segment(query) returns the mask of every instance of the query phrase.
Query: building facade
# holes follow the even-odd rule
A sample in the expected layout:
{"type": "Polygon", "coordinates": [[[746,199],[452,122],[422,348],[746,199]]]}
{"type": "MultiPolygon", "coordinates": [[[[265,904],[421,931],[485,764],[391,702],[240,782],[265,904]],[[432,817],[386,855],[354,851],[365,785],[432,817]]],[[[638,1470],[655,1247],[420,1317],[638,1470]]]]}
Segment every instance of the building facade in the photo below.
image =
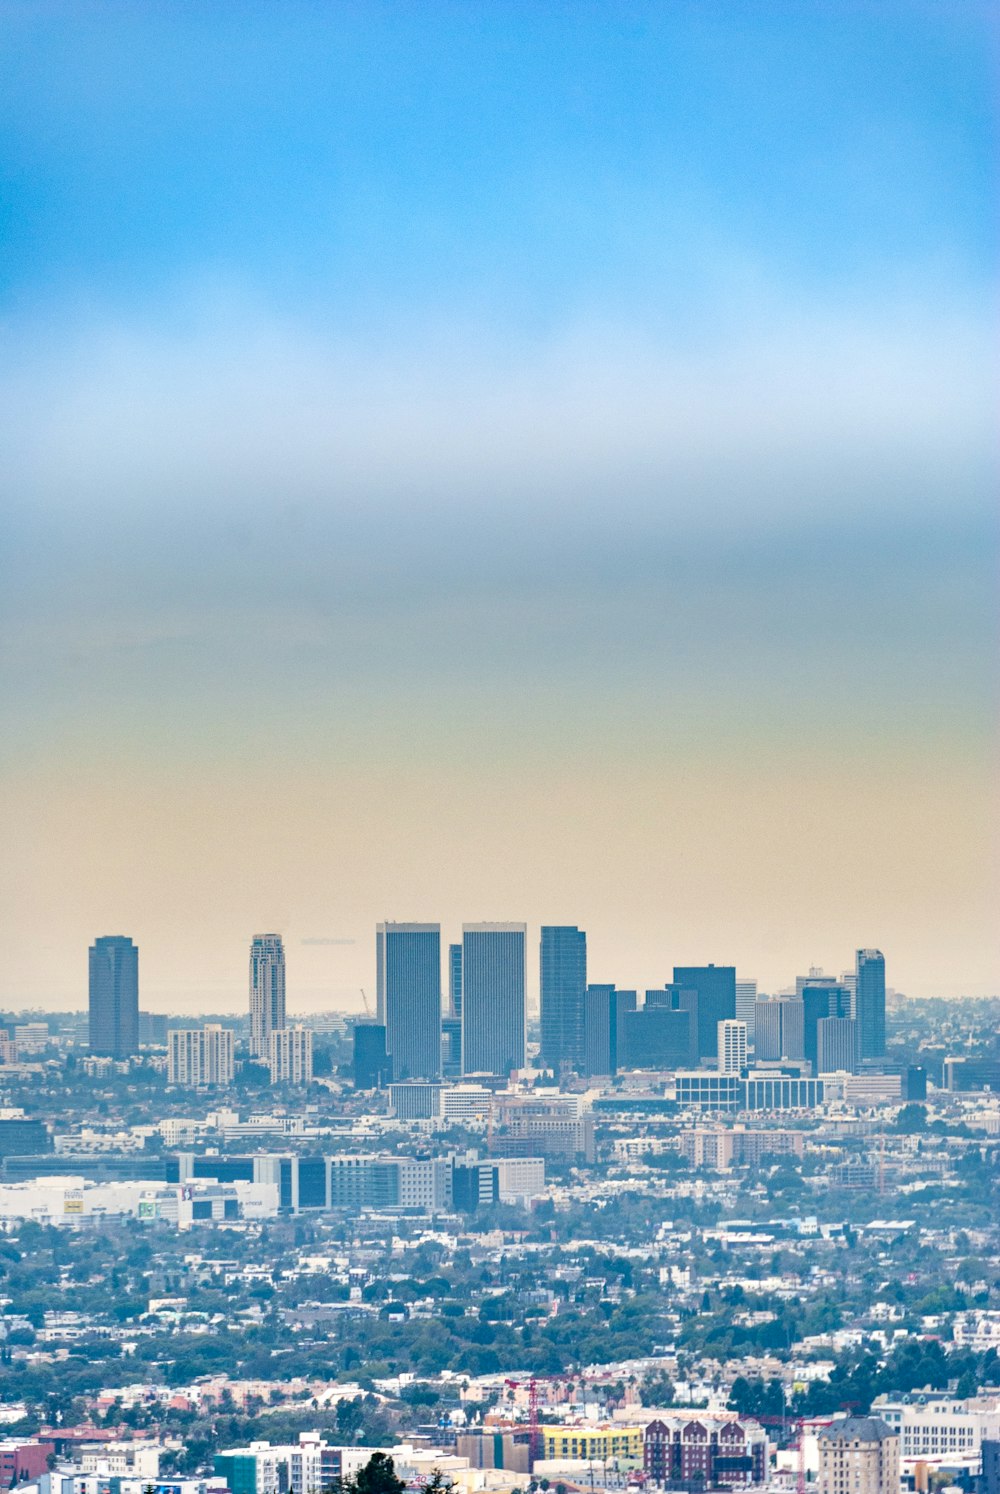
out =
{"type": "Polygon", "coordinates": [[[285,955],[281,936],[277,934],[255,935],[251,943],[249,973],[250,1038],[251,1053],[254,1057],[268,1063],[270,1055],[270,1042],[272,1033],[283,1029],[286,1024],[286,1000],[285,955]]]}
{"type": "Polygon", "coordinates": [[[564,1069],[579,1073],[585,1067],[585,1001],[587,986],[586,934],[574,926],[543,926],[541,930],[540,953],[540,1004],[541,1064],[558,1075],[564,1069]]]}
{"type": "Polygon", "coordinates": [[[846,1417],[821,1430],[818,1435],[819,1463],[819,1494],[899,1494],[899,1437],[881,1417],[846,1417]]]}
{"type": "Polygon", "coordinates": [[[698,1056],[715,1062],[718,1022],[736,1018],[736,967],[709,965],[702,967],[673,967],[673,982],[675,986],[696,990],[698,998],[698,1056]]]}
{"type": "Polygon", "coordinates": [[[89,1045],[91,1053],[122,1059],[139,1051],[138,948],[129,937],[121,936],[104,936],[96,939],[89,951],[89,1045]]]}
{"type": "Polygon", "coordinates": [[[385,1024],[387,1051],[391,1059],[394,1080],[437,1080],[441,1074],[441,966],[440,925],[430,924],[384,922],[377,925],[376,937],[377,991],[379,1021],[385,1024]]]}
{"type": "Polygon", "coordinates": [[[643,1465],[646,1476],[654,1484],[665,1487],[707,1488],[740,1487],[765,1483],[768,1469],[768,1451],[766,1435],[758,1424],[727,1417],[693,1416],[689,1413],[650,1421],[645,1428],[643,1443],[643,1465]]]}
{"type": "Polygon", "coordinates": [[[613,984],[587,986],[584,1010],[584,1072],[589,1075],[614,1076],[624,1061],[625,1047],[625,1020],[627,1012],[636,1010],[637,993],[633,990],[618,990],[613,984]]]}
{"type": "Polygon", "coordinates": [[[271,1033],[269,1058],[270,1080],[272,1084],[284,1083],[299,1086],[308,1086],[313,1081],[313,1032],[299,1025],[284,1028],[271,1033]]]}
{"type": "Polygon", "coordinates": [[[449,1008],[450,1015],[460,1019],[462,1010],[462,943],[451,943],[448,950],[448,986],[449,1008]]]}
{"type": "Polygon", "coordinates": [[[879,1058],[885,1056],[886,1042],[885,1008],[886,1002],[885,961],[882,953],[875,949],[859,949],[856,954],[854,1009],[852,1014],[858,1022],[860,1059],[879,1058]]]}
{"type": "Polygon", "coordinates": [[[738,1020],[726,1020],[718,1024],[717,1066],[720,1072],[740,1074],[747,1066],[748,1060],[748,1036],[746,1023],[738,1020]]]}
{"type": "Polygon", "coordinates": [[[462,1069],[464,1074],[487,1074],[502,1076],[524,1067],[526,1050],[525,971],[526,925],[516,923],[480,923],[463,925],[463,956],[462,1069]]]}
{"type": "Polygon", "coordinates": [[[758,985],[756,979],[744,978],[737,978],[735,985],[735,1018],[746,1023],[748,1035],[748,1043],[752,1048],[754,1041],[754,1021],[755,1013],[754,1008],[758,993],[758,985]]]}
{"type": "Polygon", "coordinates": [[[816,1055],[814,1066],[816,1073],[830,1073],[838,1071],[855,1074],[858,1068],[858,1023],[851,1017],[828,1017],[819,1019],[816,1025],[816,1055]]]}
{"type": "Polygon", "coordinates": [[[232,1031],[218,1024],[207,1024],[201,1027],[182,1029],[169,1029],[168,1034],[168,1083],[187,1087],[228,1086],[232,1084],[234,1076],[234,1035],[232,1031]]]}
{"type": "Polygon", "coordinates": [[[774,1062],[782,1059],[799,1060],[804,1058],[804,1002],[798,997],[770,997],[755,1002],[755,1056],[758,1062],[774,1062]]]}

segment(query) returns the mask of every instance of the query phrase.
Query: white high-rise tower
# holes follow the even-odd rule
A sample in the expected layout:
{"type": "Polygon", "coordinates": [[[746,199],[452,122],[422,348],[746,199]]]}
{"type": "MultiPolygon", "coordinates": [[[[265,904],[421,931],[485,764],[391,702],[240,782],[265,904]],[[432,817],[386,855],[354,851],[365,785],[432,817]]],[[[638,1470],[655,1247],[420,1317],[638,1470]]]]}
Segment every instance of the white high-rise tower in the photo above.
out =
{"type": "Polygon", "coordinates": [[[285,1030],[286,1025],[285,958],[281,936],[276,934],[253,936],[250,954],[250,1043],[252,1056],[270,1062],[272,1032],[285,1030]]]}

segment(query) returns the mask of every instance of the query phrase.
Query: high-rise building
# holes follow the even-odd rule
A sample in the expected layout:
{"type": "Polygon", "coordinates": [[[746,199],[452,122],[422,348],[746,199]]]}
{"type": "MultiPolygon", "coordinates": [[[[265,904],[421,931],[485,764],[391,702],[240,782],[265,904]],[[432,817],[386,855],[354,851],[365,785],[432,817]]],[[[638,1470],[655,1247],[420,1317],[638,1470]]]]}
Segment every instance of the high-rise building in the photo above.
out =
{"type": "Polygon", "coordinates": [[[359,1021],[354,1025],[352,1041],[353,1081],[356,1088],[366,1090],[385,1087],[391,1081],[391,1067],[387,1055],[385,1025],[369,1021],[359,1021]]]}
{"type": "Polygon", "coordinates": [[[104,936],[96,939],[89,951],[89,1046],[92,1053],[121,1059],[137,1052],[139,1047],[138,970],[138,949],[130,938],[122,936],[104,936]]]}
{"type": "Polygon", "coordinates": [[[755,1057],[758,1062],[769,1062],[782,1059],[799,1060],[804,1058],[804,1002],[796,997],[769,997],[755,1002],[755,1057]]]}
{"type": "Polygon", "coordinates": [[[542,1066],[553,1070],[557,1078],[563,1068],[582,1073],[585,1057],[584,1007],[587,984],[586,934],[574,926],[543,926],[541,930],[540,957],[540,1024],[541,1044],[540,1059],[542,1066]]]}
{"type": "Polygon", "coordinates": [[[624,1025],[626,1012],[636,1010],[637,994],[634,990],[619,990],[612,984],[588,985],[585,1000],[584,1072],[589,1075],[615,1075],[624,1059],[625,1049],[624,1025]]]}
{"type": "Polygon", "coordinates": [[[748,1055],[747,1026],[744,1022],[737,1020],[727,1020],[718,1024],[717,1066],[720,1072],[740,1074],[747,1067],[748,1055]]]}
{"type": "Polygon", "coordinates": [[[386,1029],[386,1043],[395,1083],[417,1079],[435,1080],[441,1077],[441,957],[439,924],[385,922],[377,925],[376,944],[378,1011],[386,1029]]]}
{"type": "Polygon", "coordinates": [[[463,957],[462,1068],[464,1074],[491,1074],[501,1076],[524,1067],[526,1043],[525,980],[525,955],[526,925],[519,923],[479,923],[463,925],[463,957]]]}
{"type": "Polygon", "coordinates": [[[743,1022],[747,1025],[748,1044],[752,1047],[754,1039],[754,1006],[758,993],[758,988],[756,979],[737,978],[735,985],[735,1019],[743,1022]]]}
{"type": "Polygon", "coordinates": [[[168,1029],[168,1083],[187,1087],[228,1086],[232,1084],[234,1075],[234,1036],[231,1030],[218,1024],[206,1024],[200,1027],[168,1029]]]}
{"type": "Polygon", "coordinates": [[[709,1058],[714,1062],[717,1050],[717,1030],[719,1022],[736,1018],[736,967],[709,965],[702,967],[674,967],[673,983],[679,987],[692,989],[698,992],[698,1053],[700,1058],[709,1058]]]}
{"type": "Polygon", "coordinates": [[[284,1083],[301,1086],[308,1086],[313,1080],[313,1031],[300,1025],[273,1030],[271,1034],[269,1059],[270,1079],[271,1084],[284,1083]]]}
{"type": "Polygon", "coordinates": [[[842,983],[826,977],[818,979],[807,977],[797,979],[797,988],[803,1004],[803,1056],[812,1064],[814,1073],[818,1072],[818,1022],[830,1018],[849,1018],[851,1014],[851,999],[849,991],[842,983]]]}
{"type": "Polygon", "coordinates": [[[447,1016],[442,1019],[442,1073],[447,1078],[457,1078],[461,1076],[461,1032],[462,1026],[461,1017],[447,1016]]]}
{"type": "Polygon", "coordinates": [[[449,1015],[460,1019],[462,1010],[462,943],[451,943],[448,949],[448,977],[449,1015]]]}
{"type": "Polygon", "coordinates": [[[818,1494],[899,1494],[899,1436],[878,1417],[856,1417],[850,1416],[834,1422],[818,1432],[819,1470],[818,1494]]]}
{"type": "Polygon", "coordinates": [[[861,1060],[884,1057],[886,1047],[885,1006],[886,1002],[885,963],[883,954],[875,949],[861,949],[856,952],[854,1016],[858,1023],[861,1060]]]}
{"type": "Polygon", "coordinates": [[[646,992],[646,1001],[641,1009],[626,1012],[624,1016],[624,1051],[620,1059],[620,1066],[635,1069],[674,1070],[687,1067],[697,1060],[697,1036],[694,1011],[689,1008],[649,999],[664,992],[646,992]]]}
{"type": "Polygon", "coordinates": [[[816,1025],[816,1057],[814,1061],[814,1072],[825,1074],[839,1072],[856,1073],[858,1069],[858,1037],[857,1022],[849,1017],[833,1016],[819,1019],[816,1025]]]}
{"type": "Polygon", "coordinates": [[[276,934],[255,935],[251,943],[249,976],[250,1032],[251,1053],[255,1057],[269,1063],[271,1033],[285,1029],[286,1022],[285,957],[281,935],[276,934]]]}

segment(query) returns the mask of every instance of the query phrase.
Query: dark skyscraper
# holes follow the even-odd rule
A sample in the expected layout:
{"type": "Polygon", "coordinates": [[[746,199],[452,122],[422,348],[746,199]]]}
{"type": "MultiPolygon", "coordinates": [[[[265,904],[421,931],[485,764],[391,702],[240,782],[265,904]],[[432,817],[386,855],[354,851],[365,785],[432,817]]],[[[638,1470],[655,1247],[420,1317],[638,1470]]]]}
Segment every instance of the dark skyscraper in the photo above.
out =
{"type": "Polygon", "coordinates": [[[482,1073],[503,1076],[524,1066],[526,1037],[525,1022],[525,925],[510,923],[481,923],[463,925],[463,972],[462,1069],[465,1074],[482,1073]]]}
{"type": "Polygon", "coordinates": [[[564,1067],[582,1073],[585,1058],[584,1013],[586,987],[586,934],[574,926],[543,926],[541,930],[540,959],[540,993],[541,1065],[552,1069],[557,1077],[564,1067]]]}
{"type": "Polygon", "coordinates": [[[386,1034],[384,1025],[372,1022],[358,1022],[353,1029],[353,1081],[356,1088],[366,1090],[385,1087],[391,1080],[391,1073],[386,1050],[386,1034]]]}
{"type": "Polygon", "coordinates": [[[817,1028],[820,1021],[837,1018],[851,1018],[851,998],[846,986],[825,978],[816,979],[806,978],[797,983],[803,1004],[803,1050],[805,1058],[812,1064],[814,1074],[818,1072],[818,1045],[817,1028]]]}
{"type": "Polygon", "coordinates": [[[597,985],[587,986],[585,998],[584,1037],[584,1072],[589,1075],[615,1075],[624,1057],[624,1023],[627,1012],[636,1009],[636,992],[632,990],[617,990],[614,985],[597,985]]]}
{"type": "Polygon", "coordinates": [[[441,1074],[441,970],[440,927],[436,924],[397,923],[386,922],[377,926],[377,986],[378,1014],[386,1029],[386,1043],[394,1081],[439,1079],[441,1074]]]}
{"type": "Polygon", "coordinates": [[[448,978],[449,1012],[452,1017],[460,1018],[462,1010],[462,943],[454,943],[449,945],[448,960],[448,978]]]}
{"type": "Polygon", "coordinates": [[[698,1010],[697,1037],[699,1057],[715,1061],[717,1055],[718,1023],[736,1017],[736,974],[735,967],[709,965],[704,967],[673,967],[673,985],[696,990],[698,994],[698,1010]]]}
{"type": "Polygon", "coordinates": [[[688,1068],[697,1062],[697,1034],[695,1012],[691,1007],[674,1006],[667,1002],[649,1001],[649,992],[643,1008],[627,1013],[624,1019],[624,1052],[621,1061],[623,1067],[639,1069],[667,1069],[688,1068]]]}
{"type": "Polygon", "coordinates": [[[131,939],[123,936],[98,937],[89,949],[89,1044],[91,1053],[124,1058],[138,1051],[139,1044],[138,979],[138,949],[131,939]]]}
{"type": "Polygon", "coordinates": [[[857,1019],[861,1060],[884,1057],[886,1044],[885,1017],[885,961],[881,952],[874,949],[861,949],[856,952],[854,1017],[857,1019]]]}

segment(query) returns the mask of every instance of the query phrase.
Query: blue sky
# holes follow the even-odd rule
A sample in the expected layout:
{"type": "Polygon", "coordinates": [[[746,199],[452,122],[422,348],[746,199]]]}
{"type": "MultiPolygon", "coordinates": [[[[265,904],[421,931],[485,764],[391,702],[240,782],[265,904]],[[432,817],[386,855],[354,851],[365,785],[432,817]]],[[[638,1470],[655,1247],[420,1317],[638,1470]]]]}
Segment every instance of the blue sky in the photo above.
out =
{"type": "Polygon", "coordinates": [[[19,706],[2,757],[11,846],[0,880],[19,934],[5,998],[78,999],[80,940],[127,923],[149,952],[150,988],[161,1006],[190,999],[171,952],[178,919],[195,920],[204,981],[223,1001],[242,1002],[244,936],[283,919],[289,935],[328,914],[358,938],[357,966],[301,968],[303,1000],[363,984],[376,918],[508,916],[608,924],[605,979],[654,983],[674,961],[729,957],[773,987],[819,959],[848,961],[855,944],[890,945],[890,979],[916,991],[996,990],[996,945],[989,905],[997,887],[988,765],[995,746],[996,18],[981,4],[430,4],[8,5],[0,82],[0,393],[7,411],[2,688],[19,706]],[[234,872],[249,800],[265,804],[259,835],[300,849],[253,887],[234,872]],[[515,846],[502,819],[475,830],[475,806],[503,792],[525,831],[515,846]],[[317,840],[315,804],[332,779],[352,802],[317,840]],[[880,826],[859,885],[852,804],[880,826]],[[225,814],[195,810],[207,783],[224,786],[225,814]],[[616,864],[620,893],[610,897],[591,841],[616,864]],[[710,854],[698,837],[724,806],[725,833],[710,854]],[[98,852],[85,834],[94,819],[117,826],[98,852]],[[152,854],[145,899],[134,892],[136,862],[152,854]],[[554,827],[542,806],[556,784],[565,815],[554,827]],[[340,840],[355,858],[350,876],[328,848],[340,840]]]}

